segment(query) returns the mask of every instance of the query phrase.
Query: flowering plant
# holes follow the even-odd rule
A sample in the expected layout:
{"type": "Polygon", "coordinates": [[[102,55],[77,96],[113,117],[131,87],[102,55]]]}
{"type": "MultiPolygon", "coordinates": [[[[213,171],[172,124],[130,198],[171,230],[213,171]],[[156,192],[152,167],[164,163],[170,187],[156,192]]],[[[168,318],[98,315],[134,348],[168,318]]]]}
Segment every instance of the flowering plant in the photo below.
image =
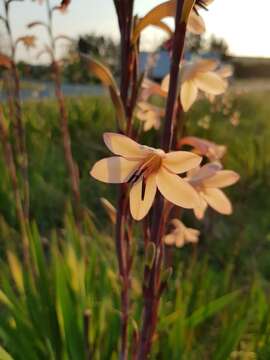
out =
{"type": "Polygon", "coordinates": [[[108,68],[91,58],[88,59],[89,68],[109,89],[116,111],[118,133],[104,133],[104,143],[115,156],[100,160],[94,164],[90,172],[91,176],[102,182],[120,184],[119,198],[115,216],[116,236],[116,247],[122,287],[121,302],[122,327],[121,338],[121,359],[128,359],[128,325],[130,313],[130,280],[133,257],[130,252],[132,237],[132,218],[139,221],[143,219],[145,252],[145,263],[143,288],[144,304],[141,331],[133,336],[134,359],[146,359],[150,352],[157,324],[159,301],[169,279],[161,275],[171,273],[164,262],[165,244],[181,247],[188,243],[196,244],[199,239],[199,231],[188,227],[177,217],[172,220],[173,208],[192,209],[197,219],[203,220],[208,205],[221,214],[228,215],[232,213],[232,206],[230,201],[221,189],[237,182],[240,176],[233,171],[223,169],[221,162],[227,148],[205,139],[183,135],[184,113],[188,111],[198,98],[200,90],[210,99],[225,92],[228,86],[227,78],[231,75],[231,68],[220,64],[215,60],[198,59],[190,63],[183,61],[185,37],[188,31],[199,34],[205,31],[205,25],[200,12],[209,6],[212,0],[173,0],[162,3],[151,10],[143,17],[139,19],[133,17],[133,1],[129,2],[114,0],[119,23],[121,38],[121,76],[119,89],[108,68]],[[140,79],[138,73],[139,45],[141,32],[150,25],[154,25],[164,30],[171,37],[170,46],[171,65],[169,74],[165,77],[160,85],[148,78],[140,79]],[[140,132],[136,130],[136,118],[143,123],[143,131],[153,129],[161,133],[161,142],[156,148],[138,144],[140,132]],[[150,102],[153,94],[166,100],[165,109],[150,102]],[[163,21],[167,17],[175,17],[175,27],[173,32],[163,21]],[[182,146],[191,146],[191,151],[182,151],[182,146]],[[165,231],[171,223],[175,228],[170,232],[165,231]]]}

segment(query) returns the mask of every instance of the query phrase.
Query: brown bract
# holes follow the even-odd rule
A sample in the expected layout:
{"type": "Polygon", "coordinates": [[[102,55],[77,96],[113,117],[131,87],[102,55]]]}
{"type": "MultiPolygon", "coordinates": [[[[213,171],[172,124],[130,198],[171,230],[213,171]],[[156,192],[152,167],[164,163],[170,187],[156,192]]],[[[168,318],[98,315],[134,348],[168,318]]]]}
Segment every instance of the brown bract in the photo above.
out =
{"type": "Polygon", "coordinates": [[[2,53],[0,53],[0,67],[3,67],[9,69],[11,67],[12,63],[12,62],[11,58],[6,55],[2,53]]]}
{"type": "Polygon", "coordinates": [[[24,46],[28,49],[30,48],[34,48],[36,45],[36,37],[32,35],[27,36],[19,37],[16,42],[17,43],[22,42],[24,46]]]}
{"type": "Polygon", "coordinates": [[[65,12],[70,4],[71,2],[71,0],[62,0],[60,5],[55,7],[54,6],[54,10],[58,10],[62,12],[65,12]]]}

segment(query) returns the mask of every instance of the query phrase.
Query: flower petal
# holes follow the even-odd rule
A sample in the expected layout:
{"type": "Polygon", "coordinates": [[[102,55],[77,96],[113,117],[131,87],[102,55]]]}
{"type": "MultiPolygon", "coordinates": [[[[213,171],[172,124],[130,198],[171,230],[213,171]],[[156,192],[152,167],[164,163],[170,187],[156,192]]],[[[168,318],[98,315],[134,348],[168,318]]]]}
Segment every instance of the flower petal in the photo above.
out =
{"type": "Polygon", "coordinates": [[[171,220],[171,224],[176,228],[174,229],[182,229],[183,225],[183,224],[179,219],[175,218],[171,220]]]}
{"type": "Polygon", "coordinates": [[[130,192],[130,210],[132,217],[136,220],[141,220],[149,211],[153,203],[155,196],[157,187],[156,184],[156,176],[151,174],[146,180],[144,194],[144,196],[142,200],[143,187],[142,189],[143,184],[142,179],[134,184],[130,192]]]}
{"type": "Polygon", "coordinates": [[[191,152],[185,151],[172,151],[174,152],[167,153],[164,158],[162,164],[169,170],[177,174],[185,172],[191,169],[196,167],[201,163],[202,159],[201,157],[191,152]]]}
{"type": "Polygon", "coordinates": [[[197,97],[198,93],[198,90],[196,84],[193,82],[195,81],[187,81],[183,83],[181,87],[181,101],[183,108],[184,111],[187,112],[195,101],[197,97]]]}
{"type": "Polygon", "coordinates": [[[230,65],[225,65],[223,66],[219,69],[217,70],[217,74],[221,76],[223,78],[227,78],[232,76],[234,72],[233,67],[230,65]]]}
{"type": "Polygon", "coordinates": [[[220,164],[216,163],[208,163],[199,168],[195,168],[189,171],[188,174],[189,182],[193,184],[197,184],[203,182],[207,179],[214,176],[221,168],[220,164]]]}
{"type": "Polygon", "coordinates": [[[207,72],[205,73],[198,73],[194,81],[200,90],[201,90],[209,94],[218,95],[224,93],[228,85],[227,81],[223,79],[217,74],[213,72],[207,72]]]}
{"type": "Polygon", "coordinates": [[[200,196],[199,197],[199,202],[198,207],[197,205],[194,209],[194,213],[195,217],[199,220],[202,220],[204,218],[205,212],[207,208],[208,205],[206,201],[200,196]]]}
{"type": "Polygon", "coordinates": [[[133,159],[140,159],[144,157],[145,156],[145,152],[142,145],[139,144],[130,138],[124,135],[115,133],[111,133],[107,132],[108,133],[104,133],[103,138],[106,145],[112,153],[133,159]]]}
{"type": "Polygon", "coordinates": [[[201,16],[196,14],[194,10],[192,11],[191,12],[188,21],[187,27],[188,31],[189,31],[195,34],[199,34],[197,35],[204,33],[205,31],[206,30],[204,21],[201,16]]]}
{"type": "Polygon", "coordinates": [[[110,157],[101,160],[95,163],[90,172],[91,176],[100,181],[107,183],[123,183],[128,181],[131,175],[138,165],[138,161],[133,161],[120,157],[110,157]]]}
{"type": "Polygon", "coordinates": [[[190,228],[186,228],[185,231],[185,238],[186,242],[195,243],[197,243],[199,239],[200,231],[196,229],[190,228]]]}
{"type": "Polygon", "coordinates": [[[215,70],[219,64],[220,63],[216,60],[212,59],[201,59],[194,62],[193,68],[194,73],[201,72],[207,72],[215,70]]]}
{"type": "Polygon", "coordinates": [[[236,172],[228,170],[221,170],[223,171],[219,171],[211,177],[210,177],[204,181],[204,185],[207,187],[214,188],[223,188],[232,185],[238,181],[240,177],[236,172]]]}
{"type": "Polygon", "coordinates": [[[204,190],[203,196],[204,198],[211,207],[218,212],[225,215],[230,215],[232,212],[232,206],[230,201],[224,193],[220,190],[218,189],[208,188],[204,190]]]}
{"type": "Polygon", "coordinates": [[[171,234],[168,234],[164,236],[164,243],[167,245],[174,245],[175,241],[175,236],[172,232],[171,234]]]}
{"type": "Polygon", "coordinates": [[[191,185],[190,185],[183,179],[176,175],[169,172],[165,169],[161,167],[157,175],[157,186],[162,195],[168,200],[172,203],[178,206],[185,208],[193,208],[197,205],[199,200],[196,192],[191,185]]]}
{"type": "Polygon", "coordinates": [[[176,247],[180,248],[184,246],[185,243],[184,230],[182,227],[181,231],[177,231],[177,233],[175,235],[175,243],[176,247]]]}

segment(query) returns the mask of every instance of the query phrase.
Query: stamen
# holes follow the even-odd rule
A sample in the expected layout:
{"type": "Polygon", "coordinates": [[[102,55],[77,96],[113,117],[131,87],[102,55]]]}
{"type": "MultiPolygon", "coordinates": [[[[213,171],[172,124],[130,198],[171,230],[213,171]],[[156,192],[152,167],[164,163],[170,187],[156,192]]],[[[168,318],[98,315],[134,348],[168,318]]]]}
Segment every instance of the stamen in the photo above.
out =
{"type": "Polygon", "coordinates": [[[208,11],[207,5],[205,4],[204,0],[196,0],[195,7],[194,5],[194,10],[198,16],[198,11],[196,7],[197,6],[205,10],[206,11],[208,11]]]}
{"type": "Polygon", "coordinates": [[[128,183],[135,183],[140,177],[144,175],[144,174],[147,170],[149,165],[151,165],[151,163],[154,159],[156,155],[153,155],[145,162],[133,173],[128,181],[128,183]]]}
{"type": "Polygon", "coordinates": [[[142,182],[142,186],[141,197],[142,202],[143,201],[145,197],[146,183],[145,179],[143,176],[142,182]]]}
{"type": "Polygon", "coordinates": [[[128,183],[135,183],[144,173],[146,169],[142,169],[140,168],[138,169],[133,173],[128,181],[128,183]]]}

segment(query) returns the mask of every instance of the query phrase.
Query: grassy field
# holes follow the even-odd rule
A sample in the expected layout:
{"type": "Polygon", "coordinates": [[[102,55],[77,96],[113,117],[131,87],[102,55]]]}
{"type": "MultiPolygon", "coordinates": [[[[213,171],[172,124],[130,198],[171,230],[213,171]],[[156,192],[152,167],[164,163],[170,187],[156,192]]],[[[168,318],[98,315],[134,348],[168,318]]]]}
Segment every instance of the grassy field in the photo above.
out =
{"type": "MultiPolygon", "coordinates": [[[[38,360],[43,359],[82,359],[90,354],[93,359],[117,359],[119,324],[119,282],[114,254],[113,231],[111,224],[100,204],[100,196],[106,197],[115,205],[116,186],[98,183],[89,177],[88,172],[94,162],[108,154],[102,142],[102,132],[114,129],[114,113],[107,98],[67,99],[73,150],[80,169],[82,200],[89,214],[84,226],[84,235],[77,234],[69,204],[69,184],[62,151],[56,104],[52,102],[29,102],[24,105],[24,109],[30,165],[31,213],[31,255],[35,270],[34,278],[25,270],[21,262],[16,219],[12,194],[4,163],[0,157],[1,182],[0,187],[0,237],[2,253],[0,268],[0,336],[1,342],[0,359],[38,360]]],[[[186,132],[229,146],[224,166],[240,173],[241,181],[227,192],[233,201],[235,211],[231,217],[224,217],[209,211],[203,223],[194,220],[189,213],[184,213],[185,221],[201,230],[201,237],[198,246],[173,251],[172,255],[176,264],[169,288],[163,298],[160,311],[160,322],[152,355],[153,359],[217,360],[234,359],[270,359],[270,304],[269,300],[270,262],[270,224],[268,210],[270,206],[269,188],[270,184],[270,112],[269,93],[256,92],[238,96],[232,95],[212,105],[203,101],[199,102],[189,114],[186,123],[186,132]],[[234,127],[229,119],[235,110],[240,111],[240,124],[234,127]]],[[[134,337],[140,324],[140,281],[143,269],[140,259],[141,238],[138,230],[136,241],[138,257],[134,267],[132,313],[129,332],[134,337]]],[[[158,140],[154,131],[144,135],[144,144],[157,146],[158,140]]]]}

